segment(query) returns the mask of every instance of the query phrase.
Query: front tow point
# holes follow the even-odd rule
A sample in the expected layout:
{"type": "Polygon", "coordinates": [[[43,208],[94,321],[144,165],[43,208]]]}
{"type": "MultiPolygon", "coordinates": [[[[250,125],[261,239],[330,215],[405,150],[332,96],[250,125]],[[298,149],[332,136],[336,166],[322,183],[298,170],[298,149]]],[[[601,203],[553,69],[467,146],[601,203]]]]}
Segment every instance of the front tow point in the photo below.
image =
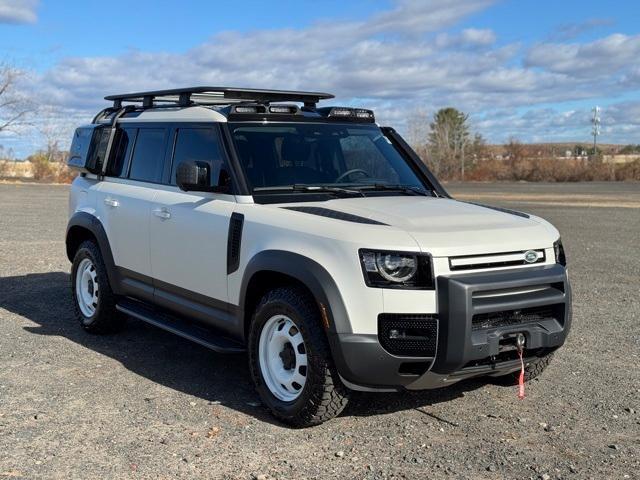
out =
{"type": "Polygon", "coordinates": [[[526,339],[523,333],[518,333],[516,339],[516,346],[518,354],[520,360],[521,368],[520,373],[518,377],[518,397],[521,401],[525,396],[524,385],[524,379],[525,371],[523,358],[524,350],[526,339]]]}

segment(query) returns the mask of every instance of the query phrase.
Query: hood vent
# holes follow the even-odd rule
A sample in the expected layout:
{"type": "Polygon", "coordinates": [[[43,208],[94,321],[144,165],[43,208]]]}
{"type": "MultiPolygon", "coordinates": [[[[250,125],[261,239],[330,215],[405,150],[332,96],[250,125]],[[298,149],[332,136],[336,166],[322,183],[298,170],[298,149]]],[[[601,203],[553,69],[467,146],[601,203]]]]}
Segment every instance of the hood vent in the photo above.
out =
{"type": "Polygon", "coordinates": [[[473,202],[462,202],[469,204],[478,206],[509,214],[525,218],[530,218],[530,215],[529,215],[525,213],[513,210],[495,206],[487,205],[479,203],[473,202]]]}
{"type": "Polygon", "coordinates": [[[380,225],[387,225],[387,224],[374,220],[368,218],[355,215],[339,211],[337,211],[321,207],[301,206],[297,207],[281,207],[288,210],[289,210],[321,216],[334,219],[363,224],[380,225]]]}

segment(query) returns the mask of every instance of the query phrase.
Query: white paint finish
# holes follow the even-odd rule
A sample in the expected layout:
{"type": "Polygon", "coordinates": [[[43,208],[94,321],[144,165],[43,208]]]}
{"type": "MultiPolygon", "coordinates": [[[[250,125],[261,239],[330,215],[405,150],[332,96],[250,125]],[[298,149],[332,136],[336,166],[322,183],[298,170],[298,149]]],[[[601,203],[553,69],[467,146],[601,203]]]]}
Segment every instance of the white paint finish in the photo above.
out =
{"type": "Polygon", "coordinates": [[[437,313],[437,303],[436,292],[433,290],[412,290],[390,289],[383,289],[384,313],[425,313],[423,314],[437,313]]]}
{"type": "Polygon", "coordinates": [[[84,212],[95,215],[95,200],[96,196],[95,189],[96,182],[92,180],[89,180],[82,176],[77,176],[71,184],[68,203],[68,214],[69,218],[77,212],[84,212]]]}
{"type": "MultiPolygon", "coordinates": [[[[337,199],[324,202],[295,204],[337,210],[387,223],[383,225],[360,224],[284,209],[284,205],[262,205],[253,203],[253,197],[181,192],[177,187],[147,184],[117,179],[100,182],[84,178],[74,181],[70,201],[70,210],[92,209],[105,226],[117,264],[191,291],[238,305],[242,278],[248,262],[256,255],[267,250],[287,251],[312,259],[328,271],[338,287],[349,318],[351,330],[356,333],[373,334],[377,333],[377,318],[380,313],[437,313],[437,297],[434,291],[368,288],[365,284],[358,254],[360,248],[432,253],[435,276],[467,274],[465,270],[450,272],[449,256],[478,255],[477,261],[486,262],[485,254],[497,254],[493,261],[505,261],[511,259],[507,252],[545,249],[545,264],[555,263],[552,243],[559,237],[557,229],[536,216],[529,219],[452,200],[410,196],[337,199]],[[229,219],[233,210],[245,215],[239,270],[226,276],[226,253],[229,219]],[[103,202],[107,198],[118,202],[118,207],[110,207],[103,202]],[[156,216],[153,212],[160,209],[168,215],[156,216]],[[91,197],[99,189],[99,199],[91,197]]],[[[541,264],[473,270],[477,272],[537,267],[541,264]]]]}
{"type": "Polygon", "coordinates": [[[196,106],[190,107],[167,107],[142,110],[138,115],[119,119],[118,124],[148,122],[226,122],[227,120],[225,116],[210,107],[196,106]]]}
{"type": "Polygon", "coordinates": [[[195,192],[183,192],[178,187],[160,186],[154,199],[150,221],[150,241],[149,245],[152,277],[170,284],[223,301],[228,301],[226,272],[228,227],[231,214],[236,206],[233,196],[229,195],[195,192]],[[169,214],[169,218],[152,214],[157,209],[169,214]]]}
{"type": "Polygon", "coordinates": [[[115,179],[111,179],[97,183],[96,210],[98,219],[102,222],[110,244],[115,264],[143,275],[151,276],[149,248],[149,221],[151,213],[152,202],[158,192],[156,185],[135,181],[115,179]],[[107,204],[117,202],[117,207],[107,204]]]}
{"type": "MultiPolygon", "coordinates": [[[[284,209],[279,205],[238,205],[237,211],[245,215],[245,221],[241,251],[240,266],[237,272],[229,276],[229,302],[238,304],[243,273],[249,260],[263,250],[281,250],[295,253],[312,259],[321,265],[329,272],[338,286],[354,333],[377,333],[377,315],[384,311],[383,289],[366,287],[358,255],[359,248],[375,248],[416,252],[420,250],[409,234],[392,227],[352,223],[284,209]]],[[[336,199],[321,204],[326,208],[332,208],[336,199]]]]}
{"type": "MultiPolygon", "coordinates": [[[[558,231],[545,221],[536,217],[526,218],[475,205],[448,199],[408,196],[353,198],[332,200],[330,208],[379,221],[404,231],[413,236],[424,252],[428,252],[435,256],[453,256],[527,250],[545,248],[551,245],[559,236],[558,231]]],[[[360,224],[343,225],[341,237],[347,232],[362,228],[360,224]]],[[[314,205],[328,208],[328,202],[304,204],[308,206],[314,205]]]]}

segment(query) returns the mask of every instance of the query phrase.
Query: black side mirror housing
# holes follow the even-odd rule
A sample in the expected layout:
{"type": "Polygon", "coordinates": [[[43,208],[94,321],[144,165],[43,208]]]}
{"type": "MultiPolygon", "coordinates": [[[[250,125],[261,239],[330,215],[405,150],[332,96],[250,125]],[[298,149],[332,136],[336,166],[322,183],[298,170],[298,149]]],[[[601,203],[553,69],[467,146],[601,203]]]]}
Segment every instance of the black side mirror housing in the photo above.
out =
{"type": "Polygon", "coordinates": [[[178,166],[176,170],[176,183],[179,188],[184,191],[216,192],[223,193],[228,193],[230,189],[227,181],[220,182],[227,174],[225,170],[221,170],[217,184],[212,184],[211,177],[211,166],[208,162],[198,161],[183,161],[178,166]]]}

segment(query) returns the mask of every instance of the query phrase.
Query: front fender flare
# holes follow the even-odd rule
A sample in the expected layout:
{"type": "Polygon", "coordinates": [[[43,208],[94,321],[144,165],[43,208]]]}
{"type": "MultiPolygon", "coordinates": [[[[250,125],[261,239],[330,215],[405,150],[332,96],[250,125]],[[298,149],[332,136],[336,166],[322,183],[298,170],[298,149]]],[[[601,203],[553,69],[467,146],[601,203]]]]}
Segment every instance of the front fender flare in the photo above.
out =
{"type": "Polygon", "coordinates": [[[310,258],[303,255],[291,252],[278,250],[265,250],[255,255],[246,266],[242,280],[240,294],[240,307],[244,308],[247,292],[247,288],[252,277],[257,273],[263,271],[271,271],[289,276],[303,283],[310,291],[318,304],[323,305],[326,309],[329,321],[329,333],[351,333],[352,331],[347,312],[340,292],[332,276],[321,264],[310,258]]]}

